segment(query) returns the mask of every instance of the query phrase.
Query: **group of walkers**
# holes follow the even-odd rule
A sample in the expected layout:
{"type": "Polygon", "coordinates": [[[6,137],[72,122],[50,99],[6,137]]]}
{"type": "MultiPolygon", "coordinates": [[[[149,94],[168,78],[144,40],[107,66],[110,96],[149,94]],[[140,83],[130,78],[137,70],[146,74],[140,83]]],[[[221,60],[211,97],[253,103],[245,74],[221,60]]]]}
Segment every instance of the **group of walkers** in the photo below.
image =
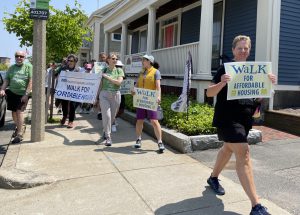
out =
{"type": "MultiPolygon", "coordinates": [[[[261,100],[247,99],[227,100],[227,93],[228,89],[227,84],[231,79],[230,75],[226,74],[223,64],[218,70],[207,90],[207,97],[217,96],[213,124],[217,129],[218,138],[225,143],[218,153],[216,162],[212,172],[207,182],[214,192],[218,195],[224,195],[225,191],[219,181],[218,176],[231,158],[233,153],[236,158],[236,171],[242,186],[251,201],[252,207],[250,215],[268,215],[269,213],[265,207],[260,204],[255,187],[249,147],[247,143],[247,137],[253,121],[252,116],[254,114],[257,103],[261,100]]],[[[120,91],[120,87],[125,76],[121,62],[118,63],[118,56],[113,53],[107,55],[103,53],[100,56],[100,60],[107,63],[107,67],[103,70],[102,77],[94,106],[101,106],[103,133],[102,138],[105,142],[105,146],[112,146],[112,130],[122,99],[120,91]]],[[[16,60],[16,64],[9,68],[5,81],[0,91],[1,96],[7,94],[8,100],[8,109],[12,111],[14,120],[17,126],[14,142],[16,143],[22,141],[23,112],[28,101],[28,97],[31,91],[32,75],[32,66],[28,64],[24,63],[25,53],[19,51],[15,53],[16,60]],[[9,84],[8,90],[4,91],[9,84]]],[[[143,67],[136,80],[135,87],[158,91],[159,96],[156,102],[161,103],[161,89],[160,85],[161,75],[158,69],[159,65],[154,61],[154,57],[150,55],[145,55],[141,58],[143,67]]],[[[142,144],[142,137],[143,123],[145,118],[150,119],[152,125],[156,136],[159,149],[162,153],[165,149],[162,139],[162,134],[157,111],[152,111],[140,108],[136,108],[136,139],[135,148],[140,148],[142,144]]],[[[234,38],[232,45],[233,61],[238,62],[246,61],[250,55],[251,45],[251,41],[248,36],[240,35],[234,38]]],[[[72,128],[75,117],[75,110],[79,103],[71,101],[61,100],[63,116],[60,122],[63,126],[68,118],[68,128],[72,128]]],[[[80,72],[76,66],[78,59],[75,55],[71,54],[64,60],[60,70],[65,70],[71,72],[80,72]]],[[[93,66],[91,63],[84,66],[85,72],[90,72],[93,66]]],[[[274,85],[276,78],[273,74],[269,74],[269,78],[274,85]]],[[[132,90],[133,96],[136,90],[132,90]]]]}
{"type": "MultiPolygon", "coordinates": [[[[121,94],[120,89],[122,82],[126,77],[123,68],[122,62],[118,59],[118,55],[115,53],[111,53],[107,55],[104,53],[100,53],[100,62],[105,62],[105,66],[103,70],[100,85],[99,85],[95,103],[93,104],[93,108],[99,110],[97,117],[98,119],[102,120],[103,132],[100,141],[104,141],[105,146],[112,146],[112,132],[116,132],[116,126],[117,124],[116,119],[120,114],[124,112],[125,104],[125,96],[121,94]]],[[[142,66],[141,71],[136,81],[135,87],[158,91],[159,96],[158,97],[157,103],[160,103],[161,94],[160,83],[161,76],[158,67],[159,67],[158,63],[154,61],[154,57],[150,55],[144,55],[142,58],[142,66]]],[[[160,152],[164,151],[165,147],[162,141],[162,134],[157,112],[139,108],[137,108],[136,117],[137,117],[136,128],[136,142],[134,146],[136,148],[141,148],[141,137],[144,119],[148,118],[153,126],[157,140],[158,147],[160,152]]],[[[73,128],[74,126],[75,112],[78,107],[82,109],[87,107],[91,108],[91,104],[79,103],[77,102],[60,99],[60,103],[62,107],[62,112],[63,116],[60,123],[63,127],[67,122],[67,128],[73,128]]],[[[75,66],[79,58],[72,54],[65,59],[63,64],[58,70],[57,74],[63,70],[69,72],[82,72],[91,73],[94,61],[90,64],[86,62],[81,69],[75,66]]],[[[132,95],[134,95],[136,91],[132,90],[132,95]]]]}

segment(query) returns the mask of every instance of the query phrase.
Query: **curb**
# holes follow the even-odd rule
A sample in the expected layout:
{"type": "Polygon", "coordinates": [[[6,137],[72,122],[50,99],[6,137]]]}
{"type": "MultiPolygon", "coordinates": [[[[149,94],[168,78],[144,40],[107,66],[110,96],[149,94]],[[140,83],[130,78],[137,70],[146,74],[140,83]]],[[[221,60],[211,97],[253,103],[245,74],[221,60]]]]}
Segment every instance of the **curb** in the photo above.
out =
{"type": "MultiPolygon", "coordinates": [[[[219,141],[216,134],[210,135],[206,135],[188,136],[178,132],[175,130],[166,128],[162,126],[162,133],[163,141],[170,146],[178,151],[182,153],[190,153],[194,151],[201,150],[213,149],[222,147],[224,143],[223,141],[219,141]]],[[[248,142],[250,145],[262,142],[262,132],[255,129],[251,129],[248,136],[248,142]]],[[[123,119],[135,125],[136,121],[136,118],[134,113],[125,110],[121,117],[123,119]]],[[[143,131],[144,131],[150,135],[155,138],[155,134],[151,124],[148,120],[144,120],[144,127],[143,131]]]]}
{"type": "MultiPolygon", "coordinates": [[[[0,188],[9,189],[24,189],[44,185],[53,183],[57,180],[52,176],[44,174],[25,170],[17,169],[17,161],[20,149],[22,143],[14,144],[13,145],[10,141],[9,146],[0,169],[0,188]]],[[[27,117],[30,113],[27,109],[26,113],[27,117]]],[[[27,128],[27,132],[31,132],[31,128],[27,128]]],[[[28,124],[26,127],[30,127],[28,124]]]]}

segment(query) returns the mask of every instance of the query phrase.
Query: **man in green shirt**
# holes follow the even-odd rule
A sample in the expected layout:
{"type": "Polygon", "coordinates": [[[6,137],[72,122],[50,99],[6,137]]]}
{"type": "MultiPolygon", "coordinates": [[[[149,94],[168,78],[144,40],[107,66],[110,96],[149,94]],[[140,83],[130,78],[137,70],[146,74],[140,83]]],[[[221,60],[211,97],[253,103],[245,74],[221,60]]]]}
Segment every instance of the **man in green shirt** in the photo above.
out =
{"type": "Polygon", "coordinates": [[[12,143],[18,143],[23,140],[23,136],[22,129],[24,122],[24,115],[23,113],[26,108],[32,87],[32,66],[30,63],[24,62],[26,55],[24,51],[17,51],[15,54],[15,59],[16,63],[9,68],[7,72],[6,77],[0,91],[0,96],[7,95],[7,109],[12,111],[12,115],[13,119],[16,124],[16,131],[14,134],[14,138],[12,143]]]}

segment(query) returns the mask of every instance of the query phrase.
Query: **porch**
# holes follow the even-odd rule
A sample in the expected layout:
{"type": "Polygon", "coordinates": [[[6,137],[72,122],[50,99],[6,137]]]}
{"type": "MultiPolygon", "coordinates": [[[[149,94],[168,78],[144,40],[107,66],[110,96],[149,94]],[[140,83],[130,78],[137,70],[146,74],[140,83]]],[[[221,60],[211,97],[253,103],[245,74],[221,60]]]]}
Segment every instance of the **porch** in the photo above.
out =
{"type": "MultiPolygon", "coordinates": [[[[190,51],[192,56],[193,62],[193,75],[197,73],[198,69],[198,65],[197,61],[198,57],[199,42],[182,45],[166,48],[154,50],[151,53],[160,66],[159,70],[162,76],[175,77],[183,77],[184,75],[185,64],[187,59],[188,53],[190,51]]],[[[146,53],[144,52],[140,53],[137,53],[125,56],[125,69],[127,74],[135,74],[140,72],[142,64],[142,60],[141,57],[146,53]]]]}

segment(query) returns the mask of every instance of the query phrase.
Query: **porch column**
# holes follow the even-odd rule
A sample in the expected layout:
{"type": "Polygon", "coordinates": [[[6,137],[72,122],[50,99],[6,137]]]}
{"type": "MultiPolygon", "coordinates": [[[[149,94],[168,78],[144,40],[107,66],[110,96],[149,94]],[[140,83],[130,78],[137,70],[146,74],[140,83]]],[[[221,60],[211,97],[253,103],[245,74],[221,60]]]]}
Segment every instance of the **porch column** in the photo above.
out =
{"type": "MultiPolygon", "coordinates": [[[[257,21],[256,38],[256,42],[255,61],[268,61],[272,62],[272,73],[278,76],[279,45],[280,23],[281,0],[265,0],[263,1],[258,1],[257,8],[257,21]]],[[[273,111],[273,96],[269,101],[269,109],[273,111]]]]}
{"type": "Polygon", "coordinates": [[[201,79],[211,80],[211,70],[212,52],[212,48],[213,26],[213,16],[214,0],[202,0],[201,11],[200,35],[199,42],[198,57],[197,62],[198,60],[198,68],[196,71],[196,77],[200,78],[201,79]]]}
{"type": "Polygon", "coordinates": [[[94,59],[98,61],[99,55],[100,39],[100,22],[95,22],[94,34],[93,45],[93,52],[92,59],[94,59]]]}
{"type": "Polygon", "coordinates": [[[128,32],[128,28],[127,24],[123,22],[122,25],[121,43],[121,52],[120,50],[121,61],[124,62],[127,48],[127,44],[128,32]]]}
{"type": "Polygon", "coordinates": [[[105,32],[104,45],[104,51],[108,56],[109,52],[109,41],[110,33],[109,32],[105,32]]]}
{"type": "Polygon", "coordinates": [[[148,23],[147,40],[147,53],[150,54],[154,48],[155,42],[155,35],[156,17],[156,10],[153,6],[149,6],[148,9],[148,23]]]}

